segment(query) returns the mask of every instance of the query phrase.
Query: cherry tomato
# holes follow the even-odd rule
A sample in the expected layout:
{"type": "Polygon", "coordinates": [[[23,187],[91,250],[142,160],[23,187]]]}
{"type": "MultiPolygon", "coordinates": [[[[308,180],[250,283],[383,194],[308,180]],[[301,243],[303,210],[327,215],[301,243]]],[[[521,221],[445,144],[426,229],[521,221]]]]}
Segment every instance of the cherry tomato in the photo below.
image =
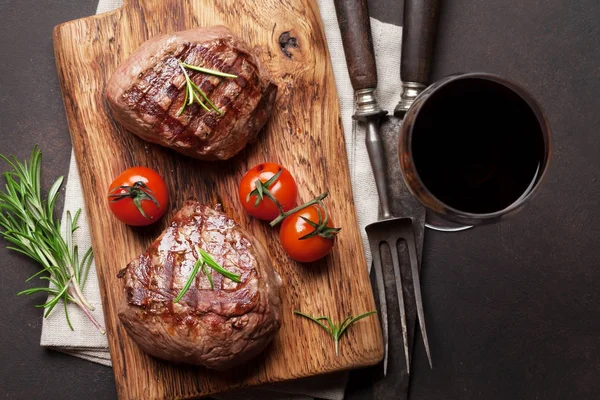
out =
{"type": "Polygon", "coordinates": [[[133,167],[126,170],[113,181],[108,190],[108,201],[110,209],[118,219],[126,224],[136,226],[143,226],[151,224],[155,222],[165,213],[168,202],[168,190],[166,185],[162,178],[154,170],[144,167],[133,167]]]}
{"type": "Polygon", "coordinates": [[[276,218],[280,213],[272,197],[281,205],[283,211],[287,211],[293,208],[296,204],[296,200],[298,191],[296,183],[294,179],[288,170],[279,164],[267,162],[256,165],[245,174],[240,183],[238,192],[240,201],[247,213],[257,218],[270,221],[276,218]],[[256,186],[257,179],[262,185],[262,199],[257,203],[259,192],[256,186]],[[276,179],[272,180],[278,173],[279,175],[276,179]]]}
{"type": "Polygon", "coordinates": [[[306,263],[315,261],[327,255],[332,249],[334,242],[334,236],[340,230],[337,228],[333,228],[333,223],[330,217],[322,233],[330,238],[317,234],[309,238],[301,239],[303,237],[314,232],[315,228],[301,217],[303,217],[311,221],[315,224],[319,224],[319,216],[318,207],[321,213],[321,218],[324,219],[325,215],[322,207],[317,205],[312,205],[289,216],[283,220],[280,230],[280,241],[283,248],[290,257],[297,261],[306,263]]]}

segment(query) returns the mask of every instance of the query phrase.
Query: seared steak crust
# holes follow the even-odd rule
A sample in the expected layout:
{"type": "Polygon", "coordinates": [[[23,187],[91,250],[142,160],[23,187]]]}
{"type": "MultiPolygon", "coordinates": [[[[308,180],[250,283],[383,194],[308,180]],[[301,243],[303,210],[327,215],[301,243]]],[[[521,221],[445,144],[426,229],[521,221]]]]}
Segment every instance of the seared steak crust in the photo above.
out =
{"type": "Polygon", "coordinates": [[[146,250],[118,274],[124,283],[125,300],[118,314],[128,332],[145,352],[160,358],[172,361],[202,365],[214,369],[227,369],[253,358],[261,352],[276,334],[280,326],[280,305],[279,290],[281,279],[274,270],[261,244],[229,217],[195,201],[188,201],[175,216],[167,229],[146,250]],[[196,245],[206,251],[224,268],[241,276],[241,283],[236,283],[209,269],[214,283],[214,290],[210,289],[208,278],[200,271],[194,282],[179,303],[172,303],[190,275],[198,255],[194,249],[196,245]]]}
{"type": "Polygon", "coordinates": [[[192,157],[209,160],[228,159],[240,151],[249,141],[253,141],[269,117],[276,96],[277,88],[271,81],[257,56],[252,52],[225,27],[218,26],[209,28],[197,28],[151,39],[145,43],[120,65],[109,81],[106,92],[108,103],[116,120],[129,130],[145,140],[165,146],[192,157]],[[221,112],[207,111],[196,103],[187,106],[181,115],[177,115],[185,100],[185,77],[177,61],[233,74],[238,78],[223,78],[187,69],[188,74],[194,83],[202,90],[221,112]]]}

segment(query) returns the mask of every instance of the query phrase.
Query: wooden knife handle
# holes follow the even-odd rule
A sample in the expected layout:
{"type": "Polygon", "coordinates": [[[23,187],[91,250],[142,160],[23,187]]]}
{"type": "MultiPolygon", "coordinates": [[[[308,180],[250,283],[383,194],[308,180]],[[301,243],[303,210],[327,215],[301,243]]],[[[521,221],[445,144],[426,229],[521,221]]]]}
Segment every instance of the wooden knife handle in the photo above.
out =
{"type": "Polygon", "coordinates": [[[437,25],[439,10],[439,0],[405,0],[404,7],[404,20],[402,38],[401,69],[401,80],[404,82],[410,82],[419,83],[426,86],[429,82],[433,49],[437,29],[437,25]]]}
{"type": "Polygon", "coordinates": [[[334,0],[335,7],[342,38],[345,55],[351,81],[354,90],[358,90],[377,87],[377,76],[370,23],[366,0],[334,0]]]}

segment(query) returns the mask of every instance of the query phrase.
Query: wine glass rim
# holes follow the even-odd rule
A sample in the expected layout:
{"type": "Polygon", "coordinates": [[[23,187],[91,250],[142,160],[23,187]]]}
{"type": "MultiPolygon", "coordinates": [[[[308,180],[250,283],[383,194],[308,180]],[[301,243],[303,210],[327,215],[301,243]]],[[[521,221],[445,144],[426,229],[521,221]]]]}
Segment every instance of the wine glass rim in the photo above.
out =
{"type": "MultiPolygon", "coordinates": [[[[459,217],[474,220],[483,220],[494,219],[510,213],[525,204],[527,200],[537,192],[547,172],[550,160],[551,148],[551,142],[547,120],[541,108],[535,99],[521,86],[514,82],[495,74],[483,72],[471,72],[446,76],[424,90],[419,97],[427,93],[424,103],[433,93],[437,92],[452,82],[469,79],[478,79],[491,81],[500,85],[511,91],[525,102],[536,118],[544,140],[544,156],[541,163],[541,167],[532,180],[532,186],[523,192],[520,197],[503,209],[486,213],[473,213],[457,209],[447,204],[432,193],[423,182],[416,168],[414,170],[414,175],[424,192],[447,210],[459,217]]],[[[415,124],[412,124],[408,132],[407,143],[409,150],[408,154],[411,164],[415,165],[412,149],[412,136],[415,124]]],[[[413,118],[416,122],[423,106],[417,109],[413,118]]],[[[401,171],[404,176],[403,167],[401,171]]],[[[415,195],[416,199],[420,197],[415,195]]]]}

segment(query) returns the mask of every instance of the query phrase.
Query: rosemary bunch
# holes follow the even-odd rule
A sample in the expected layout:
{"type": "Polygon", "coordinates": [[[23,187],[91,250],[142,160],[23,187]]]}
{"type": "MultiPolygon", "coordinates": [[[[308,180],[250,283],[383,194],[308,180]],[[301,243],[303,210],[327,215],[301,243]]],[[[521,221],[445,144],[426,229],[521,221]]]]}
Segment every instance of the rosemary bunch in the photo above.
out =
{"type": "Polygon", "coordinates": [[[46,200],[42,199],[41,186],[41,151],[35,146],[28,161],[20,162],[13,156],[0,156],[13,169],[3,174],[6,182],[4,190],[0,189],[0,236],[12,244],[8,248],[28,256],[40,264],[42,269],[27,279],[26,283],[35,278],[49,282],[49,286],[34,287],[21,291],[17,295],[28,295],[42,292],[52,296],[47,302],[36,306],[45,309],[44,317],[48,316],[57,305],[62,302],[69,327],[73,329],[67,310],[67,305],[70,301],[80,307],[85,314],[99,331],[104,333],[104,329],[89,312],[95,309],[87,302],[82,293],[93,258],[92,249],[88,249],[80,259],[77,245],[73,243],[73,233],[78,228],[77,221],[80,214],[80,209],[73,215],[67,211],[66,226],[62,227],[60,221],[53,216],[54,208],[64,177],[58,178],[50,188],[46,200]]]}

